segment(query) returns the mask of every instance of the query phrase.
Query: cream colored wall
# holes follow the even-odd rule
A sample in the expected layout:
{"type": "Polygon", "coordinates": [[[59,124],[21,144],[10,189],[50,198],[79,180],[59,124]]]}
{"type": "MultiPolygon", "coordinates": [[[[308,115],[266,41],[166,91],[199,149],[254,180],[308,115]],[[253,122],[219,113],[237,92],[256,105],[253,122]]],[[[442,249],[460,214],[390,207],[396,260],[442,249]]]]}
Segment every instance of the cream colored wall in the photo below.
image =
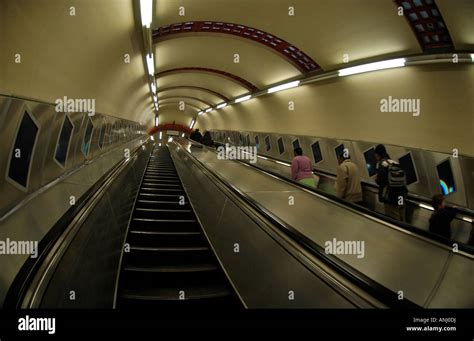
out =
{"type": "Polygon", "coordinates": [[[449,152],[454,148],[458,148],[461,154],[474,156],[474,65],[440,65],[415,66],[343,77],[312,84],[262,97],[214,111],[199,118],[197,125],[201,130],[216,129],[259,131],[343,138],[391,144],[449,152]],[[380,100],[389,96],[396,98],[413,98],[421,100],[421,115],[415,118],[410,113],[384,113],[380,111],[380,100]],[[288,101],[294,101],[295,111],[288,111],[288,101]]]}
{"type": "Polygon", "coordinates": [[[160,107],[159,114],[159,120],[160,124],[173,123],[174,120],[176,124],[181,124],[186,126],[190,126],[189,125],[191,121],[197,114],[197,109],[190,107],[186,106],[184,111],[180,111],[177,103],[173,104],[166,104],[160,107]]]}
{"type": "Polygon", "coordinates": [[[138,121],[150,117],[152,104],[140,50],[141,32],[135,27],[132,0],[70,0],[21,0],[9,1],[1,0],[0,5],[0,28],[2,45],[0,49],[0,93],[30,98],[54,103],[56,99],[62,97],[95,99],[97,112],[138,121]],[[124,63],[124,54],[130,54],[130,64],[124,63]],[[15,63],[15,57],[17,53],[21,54],[21,63],[15,63]],[[75,6],[75,16],[70,15],[70,6],[75,6]]]}

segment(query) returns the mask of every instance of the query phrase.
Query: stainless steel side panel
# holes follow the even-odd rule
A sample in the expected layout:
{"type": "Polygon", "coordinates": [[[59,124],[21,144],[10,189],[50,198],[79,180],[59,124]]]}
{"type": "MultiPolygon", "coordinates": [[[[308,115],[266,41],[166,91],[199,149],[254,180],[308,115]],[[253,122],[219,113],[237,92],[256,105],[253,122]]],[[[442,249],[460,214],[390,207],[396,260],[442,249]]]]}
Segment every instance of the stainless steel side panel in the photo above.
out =
{"type": "Polygon", "coordinates": [[[472,293],[474,282],[474,269],[473,260],[464,257],[454,256],[451,260],[446,273],[444,276],[436,293],[429,303],[429,308],[443,308],[447,307],[466,308],[472,309],[474,306],[474,299],[473,295],[466,295],[466,293],[472,293]]]}
{"type": "MultiPolygon", "coordinates": [[[[9,214],[0,220],[0,240],[4,241],[8,238],[14,241],[40,241],[57,221],[61,218],[70,207],[70,197],[74,196],[76,201],[107,171],[124,157],[122,147],[103,155],[84,167],[55,183],[44,188],[42,192],[29,197],[22,202],[9,214]]],[[[21,267],[27,259],[28,255],[0,255],[0,298],[0,307],[2,306],[8,289],[21,267]]],[[[141,143],[138,139],[123,145],[131,151],[141,143]]]]}
{"type": "Polygon", "coordinates": [[[208,239],[231,281],[242,299],[249,308],[350,308],[354,306],[338,294],[289,254],[274,240],[219,190],[213,182],[196,167],[182,151],[175,150],[171,144],[171,152],[181,179],[185,187],[190,200],[208,239]],[[289,299],[290,290],[296,294],[294,300],[289,299]],[[238,253],[233,252],[237,244],[240,249],[238,253]]]}
{"type": "MultiPolygon", "coordinates": [[[[365,243],[365,257],[359,258],[355,255],[338,255],[341,259],[379,283],[396,292],[402,291],[405,297],[422,306],[427,305],[432,294],[437,288],[437,283],[444,277],[444,269],[451,257],[455,259],[465,257],[457,254],[453,255],[449,249],[395,228],[345,208],[322,197],[318,197],[247,166],[227,160],[218,160],[215,153],[206,149],[192,148],[192,153],[208,167],[219,173],[234,186],[248,195],[304,235],[323,247],[334,238],[340,241],[359,241],[365,243]]],[[[474,301],[474,290],[460,286],[457,294],[469,303],[474,301]]],[[[457,307],[457,301],[448,299],[442,303],[447,307],[457,307]]],[[[468,258],[461,263],[474,267],[474,261],[468,258]]],[[[473,272],[467,271],[460,275],[466,281],[473,272]]]]}

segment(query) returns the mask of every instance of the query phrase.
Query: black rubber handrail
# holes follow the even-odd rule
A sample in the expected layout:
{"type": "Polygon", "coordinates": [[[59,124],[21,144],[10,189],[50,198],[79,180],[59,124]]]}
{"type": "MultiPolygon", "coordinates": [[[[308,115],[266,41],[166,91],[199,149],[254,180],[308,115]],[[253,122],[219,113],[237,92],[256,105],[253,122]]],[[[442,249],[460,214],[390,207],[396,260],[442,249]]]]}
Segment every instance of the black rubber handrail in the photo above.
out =
{"type": "MultiPolygon", "coordinates": [[[[240,160],[234,160],[236,161],[272,175],[285,182],[289,183],[302,189],[323,196],[340,204],[351,208],[362,214],[369,215],[403,229],[432,240],[452,248],[455,242],[458,246],[458,250],[463,251],[474,256],[474,246],[467,244],[458,242],[430,232],[418,228],[412,225],[392,218],[388,216],[363,206],[358,205],[340,198],[334,195],[315,188],[305,186],[298,182],[291,179],[287,178],[280,174],[263,168],[259,166],[240,160]]],[[[193,143],[197,143],[194,140],[193,143]]]]}
{"type": "Polygon", "coordinates": [[[335,256],[325,253],[324,248],[317,244],[269,211],[253,199],[233,186],[214,171],[207,167],[190,152],[185,149],[187,148],[182,148],[191,158],[198,167],[210,173],[214,179],[222,184],[269,221],[274,226],[294,240],[299,245],[323,262],[328,265],[335,271],[355,284],[376,299],[391,308],[414,309],[418,309],[422,307],[408,299],[398,300],[398,294],[370,278],[361,272],[350,266],[335,256]]]}

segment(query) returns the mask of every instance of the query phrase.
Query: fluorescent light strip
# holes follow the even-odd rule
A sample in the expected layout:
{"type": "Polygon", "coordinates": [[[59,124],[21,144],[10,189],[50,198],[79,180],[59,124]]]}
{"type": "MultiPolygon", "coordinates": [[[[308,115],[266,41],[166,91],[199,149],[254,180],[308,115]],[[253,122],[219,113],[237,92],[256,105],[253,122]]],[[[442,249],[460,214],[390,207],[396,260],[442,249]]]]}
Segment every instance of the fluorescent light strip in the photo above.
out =
{"type": "Polygon", "coordinates": [[[269,159],[266,157],[260,156],[256,156],[259,158],[267,160],[269,159]]]}
{"type": "Polygon", "coordinates": [[[151,84],[151,88],[153,93],[156,94],[156,86],[154,82],[152,83],[151,84]]]}
{"type": "Polygon", "coordinates": [[[467,222],[471,223],[474,221],[470,218],[466,217],[463,216],[462,219],[467,222]]]}
{"type": "Polygon", "coordinates": [[[212,108],[209,108],[205,110],[205,113],[211,112],[212,110],[212,108]]]}
{"type": "Polygon", "coordinates": [[[199,113],[198,111],[198,116],[200,116],[204,114],[203,110],[202,112],[201,110],[199,113]]]}
{"type": "Polygon", "coordinates": [[[471,61],[474,62],[474,54],[470,54],[471,58],[471,61]]]}
{"type": "Polygon", "coordinates": [[[140,0],[140,10],[142,26],[144,26],[148,28],[150,28],[152,20],[152,14],[153,0],[140,0]]]}
{"type": "Polygon", "coordinates": [[[195,122],[194,118],[191,122],[189,127],[192,128],[193,128],[195,122]]]}
{"type": "Polygon", "coordinates": [[[157,127],[159,123],[159,119],[157,115],[155,118],[155,127],[157,127]]]}
{"type": "Polygon", "coordinates": [[[223,103],[219,104],[216,108],[216,109],[220,109],[226,107],[227,105],[227,103],[223,103]]]}
{"type": "Polygon", "coordinates": [[[405,62],[406,62],[405,58],[400,58],[384,61],[366,64],[342,69],[338,71],[339,76],[344,76],[356,74],[373,71],[392,68],[401,67],[405,66],[405,62]]]}
{"type": "Polygon", "coordinates": [[[300,82],[299,80],[297,81],[295,81],[284,84],[277,86],[271,88],[267,90],[267,93],[272,93],[288,89],[293,88],[299,86],[300,82]]]}
{"type": "Polygon", "coordinates": [[[246,95],[248,96],[244,96],[236,99],[235,102],[236,103],[238,103],[249,100],[252,96],[250,95],[246,95]]]}
{"type": "Polygon", "coordinates": [[[160,131],[159,135],[159,139],[162,139],[162,131],[160,131]]]}
{"type": "Polygon", "coordinates": [[[154,67],[154,63],[153,54],[150,53],[146,55],[146,61],[149,74],[149,75],[154,76],[155,71],[154,67]]]}

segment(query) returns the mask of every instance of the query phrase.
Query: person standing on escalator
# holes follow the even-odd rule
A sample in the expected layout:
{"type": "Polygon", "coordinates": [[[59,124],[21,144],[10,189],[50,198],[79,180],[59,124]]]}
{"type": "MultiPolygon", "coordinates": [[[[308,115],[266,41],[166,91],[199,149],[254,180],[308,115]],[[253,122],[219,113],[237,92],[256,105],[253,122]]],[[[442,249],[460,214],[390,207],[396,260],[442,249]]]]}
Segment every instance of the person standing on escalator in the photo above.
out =
{"type": "Polygon", "coordinates": [[[344,151],[337,156],[338,161],[336,186],[336,190],[337,196],[343,199],[353,203],[362,204],[363,197],[362,194],[361,179],[359,170],[356,164],[350,160],[350,158],[344,151]]]}
{"type": "Polygon", "coordinates": [[[319,180],[313,173],[313,170],[311,160],[307,157],[303,155],[303,150],[299,147],[294,149],[294,157],[291,164],[291,174],[292,180],[297,181],[303,184],[311,187],[316,188],[319,180]]]}
{"type": "Polygon", "coordinates": [[[404,222],[406,221],[406,200],[408,192],[406,185],[406,177],[405,173],[398,162],[392,160],[388,154],[384,145],[380,144],[376,146],[374,155],[377,162],[377,174],[375,180],[379,188],[379,194],[378,192],[379,201],[384,203],[385,214],[394,219],[404,222]]]}
{"type": "Polygon", "coordinates": [[[201,143],[202,139],[202,136],[199,130],[200,129],[196,129],[196,130],[192,132],[190,136],[191,140],[193,140],[197,142],[201,143]]]}
{"type": "Polygon", "coordinates": [[[452,208],[447,208],[445,205],[445,197],[441,194],[437,194],[432,197],[432,204],[435,211],[432,215],[429,220],[429,231],[436,234],[440,235],[448,239],[451,239],[451,228],[450,224],[452,220],[456,217],[456,210],[452,208]]]}
{"type": "Polygon", "coordinates": [[[202,136],[202,144],[203,144],[210,147],[214,147],[214,141],[213,141],[209,131],[206,131],[204,134],[203,138],[202,136]]]}

